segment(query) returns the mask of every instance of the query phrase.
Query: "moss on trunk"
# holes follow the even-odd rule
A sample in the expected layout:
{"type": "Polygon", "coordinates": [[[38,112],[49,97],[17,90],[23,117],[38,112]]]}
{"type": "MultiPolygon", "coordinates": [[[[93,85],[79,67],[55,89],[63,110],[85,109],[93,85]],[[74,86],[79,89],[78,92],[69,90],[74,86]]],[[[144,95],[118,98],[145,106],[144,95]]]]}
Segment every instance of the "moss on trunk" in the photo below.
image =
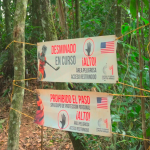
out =
{"type": "MultiPolygon", "coordinates": [[[[13,36],[14,40],[24,42],[25,38],[24,33],[25,35],[25,22],[26,14],[27,0],[17,0],[17,3],[14,20],[14,25],[13,36]]],[[[9,122],[8,141],[8,145],[7,149],[10,150],[15,150],[19,149],[19,138],[21,119],[21,114],[11,109],[10,111],[9,118],[9,122]]],[[[14,43],[14,49],[13,53],[14,57],[14,64],[13,62],[14,68],[14,80],[20,80],[25,78],[25,55],[24,44],[14,43]]],[[[14,86],[14,93],[12,101],[11,107],[17,110],[22,111],[22,107],[24,95],[24,90],[21,88],[14,86]]],[[[24,81],[20,82],[16,83],[17,84],[24,87],[24,81]]]]}

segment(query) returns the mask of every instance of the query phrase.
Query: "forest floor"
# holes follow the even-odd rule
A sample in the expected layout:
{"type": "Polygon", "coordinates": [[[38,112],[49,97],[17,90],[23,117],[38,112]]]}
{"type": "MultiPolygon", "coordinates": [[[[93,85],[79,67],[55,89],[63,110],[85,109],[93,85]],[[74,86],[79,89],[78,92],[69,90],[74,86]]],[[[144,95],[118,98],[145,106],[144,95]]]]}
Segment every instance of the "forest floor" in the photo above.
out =
{"type": "MultiPolygon", "coordinates": [[[[32,149],[36,150],[40,150],[41,148],[41,126],[38,125],[34,123],[32,119],[23,115],[22,115],[20,131],[19,148],[21,150],[32,150],[32,149]]],[[[64,149],[69,150],[73,150],[73,146],[70,139],[69,140],[69,136],[67,132],[48,127],[43,127],[43,150],[62,150],[64,149]]],[[[6,150],[7,148],[8,132],[7,125],[9,113],[10,102],[8,99],[8,97],[0,97],[0,120],[5,120],[3,124],[2,123],[2,128],[0,128],[0,149],[2,150],[6,150]]],[[[31,92],[27,91],[25,91],[25,95],[24,100],[22,113],[24,113],[34,118],[35,114],[37,109],[36,98],[31,92]]],[[[33,90],[37,88],[36,81],[35,82],[33,81],[28,88],[33,90]]]]}

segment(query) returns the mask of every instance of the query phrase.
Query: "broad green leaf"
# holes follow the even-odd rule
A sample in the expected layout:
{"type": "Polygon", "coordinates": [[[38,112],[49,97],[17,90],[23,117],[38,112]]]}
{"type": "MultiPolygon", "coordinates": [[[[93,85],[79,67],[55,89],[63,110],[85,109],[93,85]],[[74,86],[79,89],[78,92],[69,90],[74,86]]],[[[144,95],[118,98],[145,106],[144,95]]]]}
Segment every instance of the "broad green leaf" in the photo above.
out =
{"type": "Polygon", "coordinates": [[[141,106],[137,105],[135,108],[138,115],[141,109],[141,106]]]}
{"type": "Polygon", "coordinates": [[[118,4],[119,4],[124,0],[118,0],[118,4]]]}
{"type": "Polygon", "coordinates": [[[136,17],[136,0],[131,0],[130,3],[130,11],[133,17],[136,17]]]}
{"type": "Polygon", "coordinates": [[[143,20],[146,25],[147,23],[148,25],[149,21],[145,19],[142,17],[141,16],[141,20],[143,20]]]}
{"type": "Polygon", "coordinates": [[[149,61],[149,59],[143,56],[143,58],[145,61],[149,61]]]}
{"type": "Polygon", "coordinates": [[[148,7],[146,8],[149,8],[149,4],[148,0],[143,0],[144,4],[148,7]]]}
{"type": "Polygon", "coordinates": [[[130,130],[132,130],[133,126],[133,122],[130,122],[129,129],[130,130]]]}
{"type": "Polygon", "coordinates": [[[1,119],[3,120],[0,120],[0,124],[4,123],[5,119],[1,119]]]}
{"type": "Polygon", "coordinates": [[[146,131],[146,135],[149,136],[150,136],[150,126],[146,131]]]}
{"type": "Polygon", "coordinates": [[[146,119],[149,119],[150,117],[150,113],[146,113],[146,119]]]}

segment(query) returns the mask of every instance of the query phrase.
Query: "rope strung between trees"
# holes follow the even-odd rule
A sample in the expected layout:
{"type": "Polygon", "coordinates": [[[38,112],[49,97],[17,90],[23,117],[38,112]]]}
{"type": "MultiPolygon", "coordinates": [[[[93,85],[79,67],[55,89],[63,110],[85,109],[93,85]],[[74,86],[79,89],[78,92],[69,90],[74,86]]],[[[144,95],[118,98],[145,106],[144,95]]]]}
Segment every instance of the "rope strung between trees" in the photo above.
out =
{"type": "MultiPolygon", "coordinates": [[[[30,79],[14,80],[13,81],[13,87],[11,95],[11,101],[12,103],[12,98],[14,90],[14,86],[16,86],[29,91],[33,93],[37,93],[36,92],[20,86],[14,83],[18,81],[31,80],[36,79],[38,78],[30,78],[30,79]]],[[[23,42],[13,40],[11,43],[9,43],[5,49],[6,51],[12,43],[20,43],[30,45],[38,46],[38,44],[35,44],[23,42]]],[[[115,39],[116,40],[120,39],[125,36],[137,30],[146,26],[150,25],[150,23],[149,23],[145,25],[144,25],[133,30],[115,39]]],[[[118,134],[117,135],[129,137],[138,139],[143,140],[150,141],[149,139],[145,139],[133,136],[121,134],[116,133],[112,132],[110,133],[114,134],[118,134]]],[[[115,94],[111,94],[109,95],[118,96],[125,96],[140,97],[150,97],[150,96],[146,96],[134,95],[127,95],[115,94]]],[[[136,89],[142,90],[143,91],[150,92],[149,90],[142,89],[137,87],[132,86],[124,83],[119,82],[117,83],[132,87],[136,89]]],[[[30,116],[15,109],[11,107],[9,108],[11,109],[32,119],[34,119],[34,118],[30,116]]],[[[150,54],[148,48],[150,44],[150,41],[147,46],[147,49],[149,56],[150,59],[150,54]]],[[[8,126],[8,121],[7,123],[7,125],[6,130],[8,126]]],[[[9,117],[8,120],[9,122],[9,117]]],[[[10,110],[9,111],[10,113],[10,110]]]]}
{"type": "MultiPolygon", "coordinates": [[[[36,78],[30,78],[28,79],[14,80],[13,81],[13,85],[14,85],[21,88],[31,92],[33,93],[37,93],[35,91],[31,90],[28,89],[20,86],[14,83],[17,81],[21,81],[28,80],[38,79],[36,78]]],[[[150,97],[150,96],[146,96],[136,95],[129,95],[115,94],[111,94],[109,95],[117,96],[121,96],[134,97],[150,97]]],[[[121,84],[132,87],[136,89],[142,90],[148,92],[150,92],[150,90],[147,90],[136,87],[123,83],[120,82],[116,82],[120,84],[121,84]]],[[[13,95],[13,90],[12,93],[13,95]]]]}
{"type": "Polygon", "coordinates": [[[141,26],[125,34],[117,38],[116,39],[116,40],[120,39],[125,36],[137,30],[146,26],[150,25],[150,23],[147,24],[142,26],[141,26]]]}
{"type": "MultiPolygon", "coordinates": [[[[116,40],[120,39],[125,36],[137,30],[146,26],[150,25],[150,23],[148,23],[148,24],[141,26],[123,35],[115,39],[116,40]]],[[[7,50],[9,46],[13,43],[20,43],[30,45],[38,46],[38,44],[34,44],[30,43],[22,42],[14,40],[6,46],[5,50],[7,50]]],[[[148,50],[148,47],[150,43],[149,43],[147,47],[148,50]]],[[[149,53],[149,51],[147,52],[149,53]]],[[[150,55],[149,55],[149,56],[150,56],[150,55]]]]}
{"type": "MultiPolygon", "coordinates": [[[[110,133],[119,135],[120,136],[124,136],[133,138],[137,139],[142,140],[150,141],[150,139],[146,139],[133,136],[121,134],[113,132],[110,132],[110,133]]],[[[25,116],[30,118],[34,120],[34,118],[28,115],[17,110],[11,107],[9,108],[12,109],[17,112],[23,115],[25,115],[25,116]]]]}

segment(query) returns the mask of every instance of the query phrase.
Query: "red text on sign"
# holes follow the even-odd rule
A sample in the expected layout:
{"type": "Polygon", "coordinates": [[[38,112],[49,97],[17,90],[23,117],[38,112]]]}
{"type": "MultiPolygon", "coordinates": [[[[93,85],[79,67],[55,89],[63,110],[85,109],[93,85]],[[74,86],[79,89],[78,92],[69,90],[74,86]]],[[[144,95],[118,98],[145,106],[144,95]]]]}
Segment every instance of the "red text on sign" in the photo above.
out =
{"type": "Polygon", "coordinates": [[[82,66],[96,66],[96,57],[82,57],[82,66]]]}
{"type": "Polygon", "coordinates": [[[50,102],[61,103],[72,103],[77,104],[76,99],[76,95],[62,95],[54,94],[50,94],[50,102]]]}
{"type": "Polygon", "coordinates": [[[79,104],[88,104],[89,106],[90,102],[90,98],[91,97],[87,96],[78,95],[79,104]]]}
{"type": "Polygon", "coordinates": [[[90,112],[87,112],[77,111],[76,116],[76,120],[81,120],[90,121],[90,112]]]}
{"type": "Polygon", "coordinates": [[[66,44],[62,45],[52,45],[51,48],[51,54],[59,54],[72,53],[76,53],[76,44],[66,44]]]}

